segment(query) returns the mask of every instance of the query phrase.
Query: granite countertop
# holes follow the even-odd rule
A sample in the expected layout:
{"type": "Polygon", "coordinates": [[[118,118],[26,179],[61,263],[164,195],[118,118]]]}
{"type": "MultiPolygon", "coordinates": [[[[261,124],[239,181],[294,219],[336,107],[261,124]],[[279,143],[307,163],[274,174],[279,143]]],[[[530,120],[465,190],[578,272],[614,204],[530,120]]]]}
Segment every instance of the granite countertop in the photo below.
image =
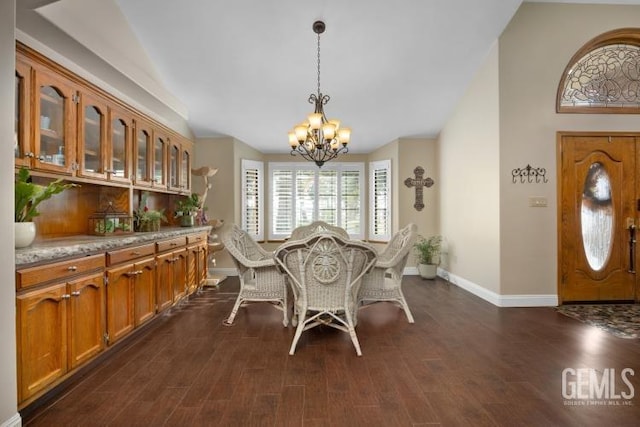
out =
{"type": "Polygon", "coordinates": [[[29,247],[15,250],[15,261],[16,267],[47,261],[52,261],[75,256],[85,256],[107,251],[111,249],[161,240],[174,237],[201,232],[209,232],[212,226],[197,226],[195,227],[166,227],[157,232],[136,232],[131,234],[116,236],[103,236],[81,235],[67,237],[44,239],[38,239],[29,247]]]}

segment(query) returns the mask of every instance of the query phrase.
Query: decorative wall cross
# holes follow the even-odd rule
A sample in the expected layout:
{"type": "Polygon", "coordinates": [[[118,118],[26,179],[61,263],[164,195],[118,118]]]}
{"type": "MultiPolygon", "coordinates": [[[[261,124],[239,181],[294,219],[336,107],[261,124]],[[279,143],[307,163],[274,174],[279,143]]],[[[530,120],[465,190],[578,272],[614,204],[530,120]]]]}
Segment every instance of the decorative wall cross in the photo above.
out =
{"type": "Polygon", "coordinates": [[[424,207],[423,198],[423,187],[431,187],[435,182],[430,178],[423,178],[425,170],[422,167],[418,166],[414,170],[415,178],[409,178],[405,179],[404,184],[408,187],[415,187],[415,202],[413,206],[417,211],[421,211],[424,207]]]}

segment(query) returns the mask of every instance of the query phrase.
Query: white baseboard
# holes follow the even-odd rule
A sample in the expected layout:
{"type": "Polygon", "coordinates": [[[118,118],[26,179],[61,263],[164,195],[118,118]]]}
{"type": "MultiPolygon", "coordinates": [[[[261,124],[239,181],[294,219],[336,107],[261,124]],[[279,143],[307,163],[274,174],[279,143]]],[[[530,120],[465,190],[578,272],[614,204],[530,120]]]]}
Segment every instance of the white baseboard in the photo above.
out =
{"type": "Polygon", "coordinates": [[[6,420],[0,424],[0,427],[20,427],[22,424],[21,417],[19,413],[14,414],[10,419],[6,420]]]}
{"type": "MultiPolygon", "coordinates": [[[[537,307],[558,306],[558,296],[554,294],[530,295],[526,294],[522,295],[503,295],[496,293],[466,279],[450,273],[444,269],[438,268],[438,276],[443,278],[453,284],[477,296],[499,307],[537,307]]],[[[418,275],[417,267],[408,267],[404,269],[404,275],[418,275]]]]}

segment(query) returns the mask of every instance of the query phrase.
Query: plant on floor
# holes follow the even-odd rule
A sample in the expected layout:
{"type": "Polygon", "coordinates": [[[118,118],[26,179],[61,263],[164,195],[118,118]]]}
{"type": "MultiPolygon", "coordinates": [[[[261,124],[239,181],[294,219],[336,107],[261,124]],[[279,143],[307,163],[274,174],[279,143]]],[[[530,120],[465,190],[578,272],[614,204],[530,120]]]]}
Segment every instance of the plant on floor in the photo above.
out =
{"type": "Polygon", "coordinates": [[[438,235],[427,237],[419,236],[417,241],[414,245],[414,249],[418,260],[418,269],[422,277],[426,279],[432,279],[436,277],[437,267],[440,261],[441,248],[442,240],[442,236],[438,235]]]}

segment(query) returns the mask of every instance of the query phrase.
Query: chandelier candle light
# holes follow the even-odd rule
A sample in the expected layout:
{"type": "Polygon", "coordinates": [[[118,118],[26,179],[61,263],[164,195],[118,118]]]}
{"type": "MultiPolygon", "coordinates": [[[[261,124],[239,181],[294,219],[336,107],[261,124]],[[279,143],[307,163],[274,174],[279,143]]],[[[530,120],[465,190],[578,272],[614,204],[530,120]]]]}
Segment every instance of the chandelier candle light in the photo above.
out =
{"type": "Polygon", "coordinates": [[[314,112],[309,115],[306,121],[295,126],[293,130],[288,135],[291,148],[291,155],[298,153],[307,160],[315,162],[320,168],[324,163],[337,157],[339,153],[348,153],[347,145],[350,140],[351,128],[340,127],[340,121],[335,119],[327,120],[323,107],[330,99],[329,95],[322,95],[320,88],[320,34],[325,31],[325,22],[316,20],[313,25],[313,30],[317,35],[317,94],[312,93],[308,98],[308,102],[315,105],[314,112]]]}

